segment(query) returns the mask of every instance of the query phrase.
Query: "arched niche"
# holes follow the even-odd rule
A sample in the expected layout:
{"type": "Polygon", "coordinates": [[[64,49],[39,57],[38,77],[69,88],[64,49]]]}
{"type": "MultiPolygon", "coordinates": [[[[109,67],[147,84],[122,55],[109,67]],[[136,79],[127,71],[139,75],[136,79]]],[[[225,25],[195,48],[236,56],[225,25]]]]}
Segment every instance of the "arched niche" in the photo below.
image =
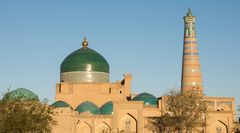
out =
{"type": "Polygon", "coordinates": [[[87,123],[83,121],[79,120],[76,122],[76,133],[84,133],[82,132],[87,133],[92,133],[92,127],[87,123]]]}
{"type": "Polygon", "coordinates": [[[120,119],[119,126],[119,131],[123,133],[137,133],[137,120],[130,114],[126,114],[120,119]]]}
{"type": "Polygon", "coordinates": [[[111,129],[109,125],[104,122],[100,123],[99,125],[97,125],[96,129],[96,133],[110,133],[111,131],[111,129]]]}
{"type": "Polygon", "coordinates": [[[211,125],[210,132],[215,133],[228,133],[227,129],[228,131],[226,124],[219,120],[215,122],[211,125]]]}
{"type": "Polygon", "coordinates": [[[217,111],[230,111],[230,110],[229,106],[225,105],[226,104],[222,104],[217,107],[217,111]]]}

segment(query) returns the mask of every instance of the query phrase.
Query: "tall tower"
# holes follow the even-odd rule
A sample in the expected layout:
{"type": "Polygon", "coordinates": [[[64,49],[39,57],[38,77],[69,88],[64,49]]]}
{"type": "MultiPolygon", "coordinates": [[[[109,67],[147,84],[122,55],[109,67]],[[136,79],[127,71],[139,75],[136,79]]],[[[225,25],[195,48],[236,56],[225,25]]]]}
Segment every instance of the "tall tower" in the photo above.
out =
{"type": "Polygon", "coordinates": [[[192,13],[190,9],[189,9],[187,14],[184,18],[184,43],[183,50],[182,69],[181,89],[182,93],[183,93],[187,91],[193,91],[201,95],[203,94],[202,79],[202,77],[200,69],[200,64],[198,52],[198,46],[196,36],[196,32],[195,23],[196,17],[192,15],[192,13]]]}

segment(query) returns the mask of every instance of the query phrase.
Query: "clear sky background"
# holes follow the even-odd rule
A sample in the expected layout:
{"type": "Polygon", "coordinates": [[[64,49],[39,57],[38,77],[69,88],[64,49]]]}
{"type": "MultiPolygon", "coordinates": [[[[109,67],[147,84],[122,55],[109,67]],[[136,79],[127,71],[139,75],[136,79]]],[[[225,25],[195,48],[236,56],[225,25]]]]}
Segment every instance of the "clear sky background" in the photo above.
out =
{"type": "Polygon", "coordinates": [[[209,96],[214,96],[235,97],[238,105],[240,102],[240,40],[240,0],[221,0],[215,1],[203,0],[199,1],[189,0],[174,0],[170,1],[150,0],[97,0],[93,1],[87,0],[82,1],[44,0],[38,1],[28,0],[0,0],[0,92],[6,92],[9,86],[11,90],[21,87],[27,88],[37,94],[41,99],[47,98],[53,103],[55,94],[55,84],[59,81],[60,69],[60,65],[64,58],[76,49],[81,48],[81,44],[84,34],[88,37],[89,47],[97,51],[103,55],[110,64],[110,70],[111,82],[118,80],[123,80],[123,73],[129,73],[133,75],[132,90],[135,93],[148,92],[158,96],[165,94],[170,89],[180,87],[181,75],[181,68],[184,26],[183,18],[186,14],[189,7],[197,18],[197,34],[199,46],[201,66],[205,90],[205,94],[209,96]]]}

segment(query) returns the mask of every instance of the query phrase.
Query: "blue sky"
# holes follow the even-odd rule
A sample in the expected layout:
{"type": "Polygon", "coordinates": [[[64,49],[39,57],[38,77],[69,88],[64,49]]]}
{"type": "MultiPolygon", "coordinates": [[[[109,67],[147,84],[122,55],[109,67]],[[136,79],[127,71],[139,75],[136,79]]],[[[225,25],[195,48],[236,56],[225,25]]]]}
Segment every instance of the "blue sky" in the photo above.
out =
{"type": "Polygon", "coordinates": [[[47,98],[53,103],[55,94],[55,85],[59,80],[60,64],[66,56],[75,50],[81,47],[82,38],[85,34],[88,39],[90,47],[103,55],[110,64],[111,82],[122,79],[124,73],[129,73],[133,75],[132,90],[135,93],[148,92],[158,96],[165,94],[170,89],[180,87],[182,51],[183,39],[183,19],[189,7],[197,18],[197,32],[200,54],[201,67],[203,75],[203,79],[205,90],[205,94],[209,96],[232,96],[236,98],[237,104],[240,104],[240,70],[239,72],[240,64],[240,46],[239,42],[240,36],[240,1],[227,1],[223,0],[213,1],[201,0],[203,1],[184,0],[160,1],[154,0],[150,1],[142,0],[125,0],[117,1],[107,0],[83,1],[43,0],[39,1],[25,0],[12,0],[10,1],[0,1],[0,66],[0,92],[5,92],[9,86],[11,90],[21,87],[27,88],[37,94],[41,99],[47,98]]]}

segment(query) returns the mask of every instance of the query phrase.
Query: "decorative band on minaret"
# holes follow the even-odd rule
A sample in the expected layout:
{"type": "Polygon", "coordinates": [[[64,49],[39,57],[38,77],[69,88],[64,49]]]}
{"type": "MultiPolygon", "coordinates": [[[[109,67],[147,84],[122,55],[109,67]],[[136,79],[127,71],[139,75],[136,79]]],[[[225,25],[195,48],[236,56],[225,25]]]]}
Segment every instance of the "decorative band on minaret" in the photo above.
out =
{"type": "Polygon", "coordinates": [[[181,89],[182,93],[183,93],[187,91],[193,91],[201,95],[202,95],[203,91],[202,81],[202,77],[200,69],[200,64],[198,50],[198,46],[196,36],[196,32],[195,23],[196,17],[192,15],[191,10],[189,9],[187,14],[184,18],[184,43],[183,50],[182,69],[181,89]]]}

